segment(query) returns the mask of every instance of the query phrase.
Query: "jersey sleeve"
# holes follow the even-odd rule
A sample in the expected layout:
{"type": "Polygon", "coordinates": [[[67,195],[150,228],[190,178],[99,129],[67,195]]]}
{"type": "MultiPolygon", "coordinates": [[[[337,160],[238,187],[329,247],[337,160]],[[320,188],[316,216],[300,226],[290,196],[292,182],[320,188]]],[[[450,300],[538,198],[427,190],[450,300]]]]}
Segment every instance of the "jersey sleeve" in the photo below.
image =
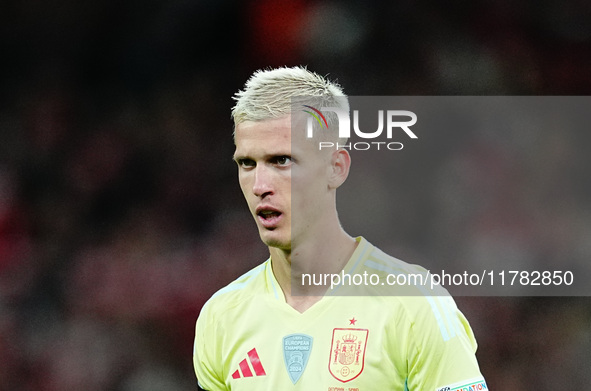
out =
{"type": "Polygon", "coordinates": [[[224,383],[222,373],[222,360],[219,356],[220,349],[218,349],[219,340],[216,332],[215,321],[211,312],[208,303],[202,309],[196,323],[196,327],[193,356],[193,360],[194,368],[198,383],[200,389],[207,391],[224,391],[228,390],[224,383]]]}
{"type": "Polygon", "coordinates": [[[449,391],[467,389],[487,389],[486,383],[480,371],[475,354],[477,346],[472,330],[466,318],[457,307],[453,299],[449,296],[422,297],[421,305],[417,305],[410,328],[409,337],[407,365],[408,371],[407,384],[408,390],[443,391],[449,391]]]}

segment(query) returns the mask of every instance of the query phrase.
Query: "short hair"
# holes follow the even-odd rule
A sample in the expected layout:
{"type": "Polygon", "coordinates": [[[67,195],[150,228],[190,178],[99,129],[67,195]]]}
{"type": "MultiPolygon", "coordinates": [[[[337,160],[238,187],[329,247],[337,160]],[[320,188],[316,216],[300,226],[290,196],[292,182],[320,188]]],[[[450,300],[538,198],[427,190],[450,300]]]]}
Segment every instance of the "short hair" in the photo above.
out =
{"type": "MultiPolygon", "coordinates": [[[[328,107],[338,107],[349,111],[348,99],[339,84],[301,66],[294,67],[282,67],[274,69],[261,70],[255,71],[245,84],[244,89],[237,92],[233,98],[236,102],[232,110],[232,117],[234,121],[234,126],[246,121],[259,121],[277,118],[290,114],[292,105],[292,98],[300,97],[305,98],[312,97],[315,108],[328,107]]],[[[329,124],[338,122],[337,116],[330,113],[326,117],[329,124]]]]}

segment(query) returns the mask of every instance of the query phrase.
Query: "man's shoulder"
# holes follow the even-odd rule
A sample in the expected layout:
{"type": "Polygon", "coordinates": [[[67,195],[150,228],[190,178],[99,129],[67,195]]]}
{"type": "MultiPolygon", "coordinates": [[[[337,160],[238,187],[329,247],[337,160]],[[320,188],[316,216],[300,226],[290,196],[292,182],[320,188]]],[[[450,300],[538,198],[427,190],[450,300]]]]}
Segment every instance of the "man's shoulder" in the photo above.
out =
{"type": "Polygon", "coordinates": [[[394,301],[403,309],[405,317],[412,326],[416,333],[425,335],[431,333],[440,334],[444,342],[465,332],[465,318],[458,309],[454,299],[443,286],[433,283],[431,272],[421,265],[406,262],[388,254],[373,245],[372,250],[368,255],[365,262],[365,267],[381,274],[381,278],[385,278],[394,284],[381,291],[386,293],[390,300],[394,301]]]}
{"type": "Polygon", "coordinates": [[[237,278],[213,294],[205,304],[203,310],[214,308],[218,311],[225,311],[238,305],[245,300],[249,300],[254,295],[261,291],[265,288],[265,271],[268,266],[269,260],[267,260],[237,278]]]}
{"type": "Polygon", "coordinates": [[[377,276],[374,280],[376,285],[370,285],[368,292],[372,293],[377,296],[382,296],[384,300],[396,302],[405,308],[409,316],[414,319],[422,314],[434,311],[445,303],[445,308],[453,300],[447,290],[441,286],[432,283],[430,271],[421,265],[407,262],[388,254],[372,244],[361,238],[360,244],[366,246],[365,254],[361,255],[359,263],[354,269],[354,273],[366,273],[377,276]]]}
{"type": "Polygon", "coordinates": [[[428,273],[427,269],[420,265],[407,262],[400,259],[383,251],[379,248],[369,243],[370,251],[365,262],[365,267],[372,267],[379,271],[398,273],[428,273]]]}
{"type": "Polygon", "coordinates": [[[438,286],[431,284],[430,271],[421,265],[407,262],[387,253],[370,243],[361,237],[360,244],[364,246],[364,252],[360,254],[355,266],[351,269],[353,273],[367,273],[379,277],[378,291],[387,296],[410,295],[410,296],[449,295],[447,291],[438,286]]]}

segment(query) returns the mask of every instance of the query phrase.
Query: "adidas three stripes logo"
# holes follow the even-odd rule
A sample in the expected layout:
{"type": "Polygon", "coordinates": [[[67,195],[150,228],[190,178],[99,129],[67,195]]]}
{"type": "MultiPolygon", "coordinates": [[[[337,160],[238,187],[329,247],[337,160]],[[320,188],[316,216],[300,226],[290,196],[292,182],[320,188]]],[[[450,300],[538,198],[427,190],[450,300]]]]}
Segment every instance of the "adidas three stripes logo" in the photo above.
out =
{"type": "Polygon", "coordinates": [[[232,379],[237,379],[242,377],[265,376],[266,374],[256,350],[256,348],[254,348],[247,353],[247,358],[243,359],[239,364],[239,368],[232,375],[232,379]],[[252,371],[252,370],[254,370],[254,376],[252,371]],[[250,361],[250,366],[248,365],[250,361]]]}

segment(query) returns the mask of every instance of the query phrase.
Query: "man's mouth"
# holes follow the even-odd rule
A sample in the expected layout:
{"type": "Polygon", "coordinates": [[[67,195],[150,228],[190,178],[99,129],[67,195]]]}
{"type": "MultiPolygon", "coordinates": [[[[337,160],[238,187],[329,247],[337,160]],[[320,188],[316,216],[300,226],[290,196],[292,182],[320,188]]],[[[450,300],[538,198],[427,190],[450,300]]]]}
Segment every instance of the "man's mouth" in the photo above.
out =
{"type": "Polygon", "coordinates": [[[276,228],[277,225],[281,219],[282,213],[276,210],[272,209],[262,209],[257,211],[257,216],[259,220],[263,227],[270,229],[276,228]]]}
{"type": "Polygon", "coordinates": [[[276,217],[277,217],[282,214],[281,213],[277,211],[271,210],[261,210],[257,215],[266,220],[269,219],[276,217]]]}

